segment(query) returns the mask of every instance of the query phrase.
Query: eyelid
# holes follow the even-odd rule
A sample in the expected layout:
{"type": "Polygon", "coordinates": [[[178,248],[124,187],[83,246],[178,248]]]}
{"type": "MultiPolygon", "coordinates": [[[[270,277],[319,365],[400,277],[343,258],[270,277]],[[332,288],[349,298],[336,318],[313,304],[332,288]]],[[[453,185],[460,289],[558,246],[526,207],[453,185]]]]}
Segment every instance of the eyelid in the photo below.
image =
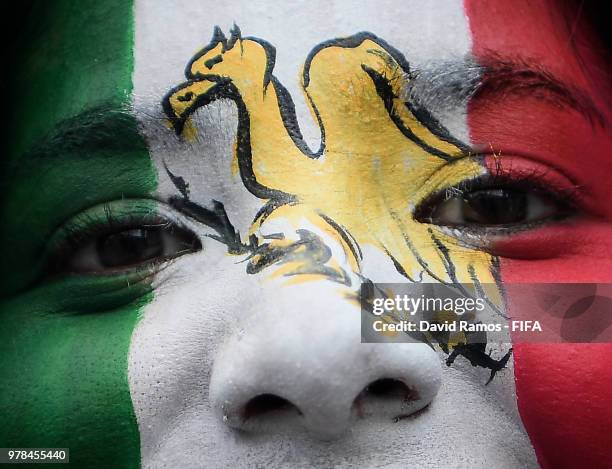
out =
{"type": "Polygon", "coordinates": [[[486,154],[482,155],[465,157],[442,167],[426,184],[427,194],[418,198],[419,202],[413,209],[413,215],[415,219],[421,218],[426,208],[436,202],[446,200],[454,196],[459,196],[463,193],[496,185],[528,190],[532,192],[544,194],[576,210],[581,207],[584,196],[580,187],[576,184],[566,175],[556,169],[535,160],[519,156],[503,156],[486,154]],[[458,182],[452,182],[458,180],[454,176],[454,172],[461,172],[462,166],[467,162],[473,164],[474,160],[478,161],[482,170],[477,174],[468,175],[458,182]]]}
{"type": "Polygon", "coordinates": [[[488,170],[490,175],[510,182],[529,181],[534,183],[544,189],[549,193],[562,197],[571,197],[577,204],[581,201],[583,196],[581,188],[571,177],[559,169],[543,163],[537,160],[521,156],[503,156],[500,154],[484,154],[482,158],[483,163],[488,170]]]}
{"type": "Polygon", "coordinates": [[[46,248],[44,256],[44,263],[47,267],[47,275],[61,262],[61,257],[74,250],[94,236],[98,236],[145,225],[155,226],[166,225],[174,225],[192,233],[201,241],[198,231],[186,218],[167,205],[152,199],[123,199],[102,203],[88,208],[74,216],[62,225],[52,234],[46,248]]]}

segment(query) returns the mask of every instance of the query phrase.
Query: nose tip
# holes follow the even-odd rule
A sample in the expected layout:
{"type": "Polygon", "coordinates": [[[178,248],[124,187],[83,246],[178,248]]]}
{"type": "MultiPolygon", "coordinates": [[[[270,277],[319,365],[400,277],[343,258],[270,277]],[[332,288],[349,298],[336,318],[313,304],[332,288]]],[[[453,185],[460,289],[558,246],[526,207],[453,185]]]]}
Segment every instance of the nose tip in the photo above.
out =
{"type": "Polygon", "coordinates": [[[354,303],[339,298],[337,285],[317,285],[316,295],[303,286],[287,287],[277,290],[267,303],[259,302],[256,306],[262,313],[245,316],[237,333],[231,335],[219,349],[212,368],[209,390],[209,402],[221,421],[231,428],[263,434],[306,430],[319,439],[337,439],[354,423],[378,419],[391,420],[420,411],[433,400],[441,385],[441,365],[436,352],[424,343],[361,343],[360,307],[354,303]]]}
{"type": "Polygon", "coordinates": [[[335,348],[334,353],[323,353],[315,347],[307,351],[307,356],[297,357],[290,352],[245,354],[234,343],[230,357],[217,360],[211,377],[210,402],[224,423],[233,428],[248,432],[267,433],[303,427],[319,439],[328,440],[340,437],[354,421],[362,419],[396,419],[413,414],[427,406],[439,391],[441,376],[440,365],[434,351],[424,344],[356,344],[348,347],[335,348]]]}

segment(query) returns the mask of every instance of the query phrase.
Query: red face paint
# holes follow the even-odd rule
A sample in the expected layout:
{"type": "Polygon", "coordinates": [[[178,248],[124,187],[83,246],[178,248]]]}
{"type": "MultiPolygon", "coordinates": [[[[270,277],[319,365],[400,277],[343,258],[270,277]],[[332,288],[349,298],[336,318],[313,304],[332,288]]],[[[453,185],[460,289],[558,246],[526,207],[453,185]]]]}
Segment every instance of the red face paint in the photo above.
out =
{"type": "MultiPolygon", "coordinates": [[[[597,70],[605,70],[606,66],[588,47],[585,25],[570,19],[578,12],[567,14],[560,9],[561,2],[519,0],[511,2],[486,2],[466,0],[465,7],[472,31],[474,56],[479,63],[495,68],[500,60],[532,67],[545,72],[573,90],[578,90],[600,110],[599,120],[561,104],[537,90],[492,90],[475,97],[470,104],[468,118],[471,140],[475,145],[491,149],[505,161],[520,160],[521,164],[504,164],[510,174],[527,170],[532,163],[535,175],[541,174],[541,166],[548,167],[553,177],[566,178],[577,190],[575,215],[566,220],[506,237],[495,245],[493,250],[500,258],[500,276],[504,283],[568,282],[612,282],[612,141],[607,125],[610,115],[610,85],[597,79],[597,70]]],[[[612,456],[612,436],[609,431],[612,420],[612,344],[526,344],[514,343],[516,391],[520,413],[542,467],[609,467],[612,456]]],[[[492,172],[496,169],[494,156],[485,160],[492,172]]],[[[525,316],[522,311],[508,311],[512,317],[525,316]]]]}

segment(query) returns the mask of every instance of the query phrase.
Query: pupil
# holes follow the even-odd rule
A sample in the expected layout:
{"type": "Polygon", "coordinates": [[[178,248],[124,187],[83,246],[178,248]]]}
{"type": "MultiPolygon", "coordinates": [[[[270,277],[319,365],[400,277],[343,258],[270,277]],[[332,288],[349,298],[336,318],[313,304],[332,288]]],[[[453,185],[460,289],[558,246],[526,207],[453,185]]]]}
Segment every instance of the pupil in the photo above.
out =
{"type": "Polygon", "coordinates": [[[163,246],[161,232],[160,230],[143,229],[139,228],[111,234],[100,238],[97,243],[97,251],[101,262],[104,267],[113,267],[124,266],[138,263],[153,258],[163,255],[163,246]]]}
{"type": "Polygon", "coordinates": [[[507,189],[485,189],[472,192],[464,196],[463,215],[466,222],[485,224],[509,224],[522,222],[526,219],[527,211],[527,194],[522,191],[507,189]]]}

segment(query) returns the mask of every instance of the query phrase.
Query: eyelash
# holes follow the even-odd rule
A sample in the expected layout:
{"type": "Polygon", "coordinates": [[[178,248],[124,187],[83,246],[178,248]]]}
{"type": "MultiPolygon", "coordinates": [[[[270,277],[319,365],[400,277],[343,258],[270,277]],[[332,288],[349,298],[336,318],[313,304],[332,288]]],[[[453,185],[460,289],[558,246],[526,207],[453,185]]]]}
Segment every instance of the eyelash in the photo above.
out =
{"type": "Polygon", "coordinates": [[[548,175],[548,171],[537,170],[523,171],[519,174],[514,175],[496,166],[492,172],[462,182],[454,186],[445,188],[424,200],[414,211],[414,219],[426,221],[428,213],[439,203],[454,198],[463,196],[473,191],[494,188],[501,188],[519,190],[542,195],[552,199],[568,211],[573,211],[579,208],[577,202],[581,198],[580,187],[576,185],[561,186],[555,183],[548,175]]]}
{"type": "MultiPolygon", "coordinates": [[[[103,205],[104,217],[86,212],[79,215],[76,220],[61,228],[61,234],[55,237],[49,246],[49,252],[47,266],[47,275],[59,272],[71,254],[85,245],[85,243],[97,237],[103,236],[122,231],[140,227],[156,227],[169,228],[178,224],[168,220],[153,212],[144,213],[136,215],[132,213],[121,215],[115,213],[109,204],[103,205]]],[[[156,265],[154,261],[147,265],[156,265]]]]}

